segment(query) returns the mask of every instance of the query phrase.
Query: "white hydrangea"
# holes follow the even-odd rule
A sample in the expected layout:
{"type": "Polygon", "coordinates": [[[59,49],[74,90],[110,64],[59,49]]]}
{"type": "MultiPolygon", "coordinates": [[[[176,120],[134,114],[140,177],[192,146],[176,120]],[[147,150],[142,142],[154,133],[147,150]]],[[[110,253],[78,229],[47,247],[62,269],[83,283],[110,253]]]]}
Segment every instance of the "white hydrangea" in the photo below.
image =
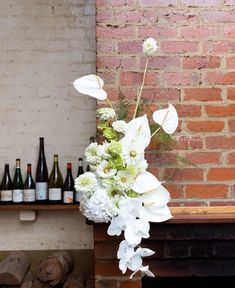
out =
{"type": "Polygon", "coordinates": [[[86,160],[89,164],[94,165],[98,165],[101,161],[101,153],[99,145],[95,142],[93,143],[91,143],[85,150],[85,154],[86,160]]]}
{"type": "Polygon", "coordinates": [[[126,134],[125,133],[125,132],[127,124],[124,120],[120,120],[116,121],[112,123],[112,128],[113,126],[114,130],[120,133],[126,134]]]}
{"type": "Polygon", "coordinates": [[[156,40],[152,38],[149,38],[145,40],[143,44],[143,53],[147,56],[154,56],[156,52],[158,49],[157,41],[156,40]]]}
{"type": "Polygon", "coordinates": [[[85,173],[81,175],[75,179],[75,187],[76,191],[82,192],[88,199],[96,189],[98,185],[98,183],[95,174],[91,172],[85,172],[85,173]]]}
{"type": "Polygon", "coordinates": [[[97,223],[110,222],[112,218],[116,216],[118,213],[118,209],[114,202],[113,201],[108,195],[105,189],[101,187],[98,187],[94,193],[92,195],[89,200],[86,199],[82,197],[80,203],[80,207],[81,211],[85,217],[89,218],[88,219],[97,223]]]}
{"type": "Polygon", "coordinates": [[[101,120],[105,120],[114,119],[116,116],[114,109],[110,108],[105,108],[107,107],[103,108],[97,109],[97,115],[101,120]]]}

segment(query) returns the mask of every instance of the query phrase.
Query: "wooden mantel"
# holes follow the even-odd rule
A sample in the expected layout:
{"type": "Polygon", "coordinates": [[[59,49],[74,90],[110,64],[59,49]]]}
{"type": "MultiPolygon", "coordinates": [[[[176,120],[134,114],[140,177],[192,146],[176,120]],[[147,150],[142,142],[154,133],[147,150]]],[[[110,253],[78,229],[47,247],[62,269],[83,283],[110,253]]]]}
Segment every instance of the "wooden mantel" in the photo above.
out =
{"type": "Polygon", "coordinates": [[[182,223],[235,223],[235,206],[216,206],[212,207],[171,207],[170,209],[173,216],[174,217],[166,222],[170,224],[182,223]]]}

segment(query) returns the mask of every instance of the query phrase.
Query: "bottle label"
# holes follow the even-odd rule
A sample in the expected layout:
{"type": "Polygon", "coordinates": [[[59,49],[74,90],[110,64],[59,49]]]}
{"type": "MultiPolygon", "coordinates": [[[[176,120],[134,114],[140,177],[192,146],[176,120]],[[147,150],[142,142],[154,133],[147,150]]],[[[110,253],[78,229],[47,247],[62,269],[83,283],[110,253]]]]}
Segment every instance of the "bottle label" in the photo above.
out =
{"type": "Polygon", "coordinates": [[[74,195],[73,191],[64,191],[63,200],[63,202],[68,204],[71,203],[69,204],[73,203],[74,198],[73,200],[74,195]]]}
{"type": "Polygon", "coordinates": [[[13,202],[20,203],[18,202],[23,202],[23,190],[21,189],[14,189],[13,192],[13,202]]]}
{"type": "Polygon", "coordinates": [[[36,200],[47,200],[47,196],[48,184],[47,182],[37,182],[36,185],[36,200]]]}
{"type": "Polygon", "coordinates": [[[12,190],[1,190],[1,201],[12,201],[12,190]]]}
{"type": "Polygon", "coordinates": [[[61,196],[62,192],[61,188],[49,188],[49,200],[52,201],[56,201],[61,200],[61,196]]]}
{"type": "Polygon", "coordinates": [[[76,191],[76,193],[75,198],[76,202],[80,202],[81,198],[81,192],[80,191],[76,191]]]}
{"type": "Polygon", "coordinates": [[[24,189],[23,192],[23,198],[24,202],[35,202],[36,198],[35,200],[36,197],[35,196],[35,189],[24,189]]]}

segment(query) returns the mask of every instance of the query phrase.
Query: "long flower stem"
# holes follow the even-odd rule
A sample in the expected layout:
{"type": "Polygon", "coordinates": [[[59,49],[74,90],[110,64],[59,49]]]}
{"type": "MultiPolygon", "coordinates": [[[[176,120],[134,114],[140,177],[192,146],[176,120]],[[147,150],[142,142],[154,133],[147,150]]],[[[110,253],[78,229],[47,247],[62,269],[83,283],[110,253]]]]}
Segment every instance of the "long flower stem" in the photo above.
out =
{"type": "Polygon", "coordinates": [[[168,114],[169,114],[169,110],[168,110],[165,115],[161,124],[160,127],[159,127],[155,130],[151,136],[152,138],[162,127],[162,126],[164,123],[166,119],[168,114]]]}
{"type": "MultiPolygon", "coordinates": [[[[113,109],[115,111],[113,107],[112,103],[108,98],[108,96],[106,99],[111,109],[113,109]]],[[[117,117],[115,112],[115,119],[117,122],[117,117]]]]}
{"type": "Polygon", "coordinates": [[[142,82],[141,87],[138,94],[136,105],[133,117],[133,119],[135,118],[138,110],[140,100],[143,88],[145,81],[146,75],[148,64],[148,57],[147,57],[144,71],[143,78],[142,82]]]}

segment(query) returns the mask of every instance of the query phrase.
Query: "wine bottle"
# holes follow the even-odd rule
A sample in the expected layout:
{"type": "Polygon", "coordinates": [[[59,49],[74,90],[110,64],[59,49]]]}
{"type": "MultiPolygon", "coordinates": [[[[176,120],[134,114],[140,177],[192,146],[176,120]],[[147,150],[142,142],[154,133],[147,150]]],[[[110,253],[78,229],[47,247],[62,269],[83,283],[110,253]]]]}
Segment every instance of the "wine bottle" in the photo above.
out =
{"type": "Polygon", "coordinates": [[[1,204],[8,204],[12,203],[13,195],[12,196],[13,190],[13,184],[10,176],[9,169],[9,164],[5,164],[5,169],[4,174],[1,185],[1,204]]]}
{"type": "Polygon", "coordinates": [[[36,171],[36,202],[41,203],[46,203],[48,199],[48,172],[45,155],[44,148],[44,139],[45,138],[41,137],[40,138],[39,154],[38,161],[36,171]]]}
{"type": "Polygon", "coordinates": [[[62,175],[59,168],[58,157],[58,156],[56,153],[54,156],[54,162],[53,166],[49,179],[49,202],[52,203],[61,203],[62,201],[62,196],[63,180],[62,175]]]}
{"type": "Polygon", "coordinates": [[[74,185],[74,180],[72,174],[72,163],[67,163],[67,174],[63,187],[63,203],[68,204],[70,204],[74,202],[74,194],[75,190],[74,185]]]}
{"type": "Polygon", "coordinates": [[[32,176],[31,172],[32,172],[31,164],[27,164],[27,175],[24,184],[23,196],[23,200],[26,204],[29,203],[34,203],[36,199],[35,187],[35,183],[32,176]]]}
{"type": "Polygon", "coordinates": [[[20,165],[20,158],[16,159],[16,166],[15,173],[13,181],[13,203],[22,203],[23,201],[23,189],[24,187],[23,182],[20,165]]]}
{"type": "MultiPolygon", "coordinates": [[[[84,174],[83,165],[83,158],[78,158],[78,168],[77,177],[78,177],[83,174],[84,174]]],[[[81,192],[76,190],[75,197],[75,203],[79,203],[80,202],[81,192]]]]}
{"type": "Polygon", "coordinates": [[[83,174],[84,173],[83,166],[83,158],[78,158],[78,168],[77,177],[83,174]]]}
{"type": "MultiPolygon", "coordinates": [[[[90,144],[95,142],[95,139],[92,135],[90,138],[90,144]]],[[[89,172],[90,171],[90,167],[88,163],[86,170],[86,172],[89,172]]]]}

